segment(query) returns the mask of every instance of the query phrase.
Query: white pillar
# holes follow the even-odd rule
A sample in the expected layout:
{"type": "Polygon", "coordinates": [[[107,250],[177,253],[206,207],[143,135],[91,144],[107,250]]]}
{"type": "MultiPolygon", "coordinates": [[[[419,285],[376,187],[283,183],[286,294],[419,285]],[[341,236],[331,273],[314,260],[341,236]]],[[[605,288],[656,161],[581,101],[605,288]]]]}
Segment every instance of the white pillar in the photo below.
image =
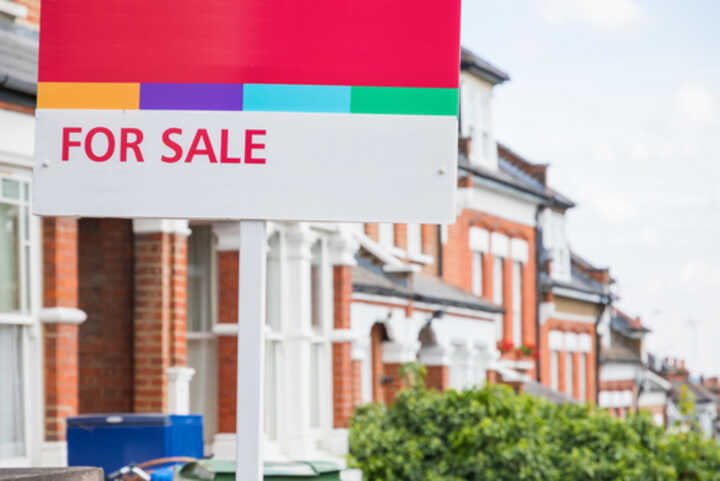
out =
{"type": "Polygon", "coordinates": [[[175,366],[167,368],[166,372],[168,379],[168,410],[170,414],[190,414],[190,383],[195,373],[195,369],[188,367],[175,366]]]}
{"type": "Polygon", "coordinates": [[[278,426],[280,442],[283,449],[290,458],[301,459],[311,453],[310,398],[311,373],[310,348],[312,335],[311,318],[311,276],[312,246],[317,238],[306,224],[292,223],[285,230],[283,243],[285,258],[283,273],[283,285],[287,287],[282,299],[286,308],[283,313],[283,331],[285,335],[285,389],[283,411],[284,422],[278,426]]]}

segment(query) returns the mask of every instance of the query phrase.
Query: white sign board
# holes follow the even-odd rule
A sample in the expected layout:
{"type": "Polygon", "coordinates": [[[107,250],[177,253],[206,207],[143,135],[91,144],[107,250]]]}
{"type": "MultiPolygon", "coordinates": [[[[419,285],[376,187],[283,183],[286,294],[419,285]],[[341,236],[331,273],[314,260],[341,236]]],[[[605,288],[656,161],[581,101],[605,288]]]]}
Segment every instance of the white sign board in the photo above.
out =
{"type": "Polygon", "coordinates": [[[245,112],[74,110],[39,110],[34,212],[44,215],[67,215],[101,217],[140,217],[330,221],[395,221],[444,223],[454,219],[457,153],[453,139],[457,131],[456,117],[245,112]]]}

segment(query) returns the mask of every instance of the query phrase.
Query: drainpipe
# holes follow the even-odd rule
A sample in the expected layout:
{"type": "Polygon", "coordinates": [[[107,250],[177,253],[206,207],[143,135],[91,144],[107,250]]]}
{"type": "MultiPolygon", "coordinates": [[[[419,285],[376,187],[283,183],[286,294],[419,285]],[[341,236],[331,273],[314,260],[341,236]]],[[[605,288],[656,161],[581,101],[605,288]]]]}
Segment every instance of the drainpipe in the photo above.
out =
{"type": "MultiPolygon", "coordinates": [[[[536,341],[535,343],[538,354],[540,351],[540,305],[542,301],[542,288],[540,280],[543,266],[541,264],[541,253],[543,249],[543,233],[539,223],[541,213],[546,207],[540,203],[536,209],[535,218],[535,250],[536,270],[535,274],[536,278],[536,313],[535,317],[536,331],[536,341]]],[[[540,356],[538,355],[535,361],[536,365],[536,381],[540,382],[541,365],[540,364],[540,356]]]]}
{"type": "Polygon", "coordinates": [[[601,349],[600,340],[600,336],[598,330],[599,325],[605,312],[612,303],[612,299],[609,294],[603,296],[601,303],[602,308],[598,314],[595,325],[595,344],[596,348],[595,369],[596,374],[595,376],[596,382],[595,403],[597,406],[599,402],[600,382],[600,353],[601,349]]]}

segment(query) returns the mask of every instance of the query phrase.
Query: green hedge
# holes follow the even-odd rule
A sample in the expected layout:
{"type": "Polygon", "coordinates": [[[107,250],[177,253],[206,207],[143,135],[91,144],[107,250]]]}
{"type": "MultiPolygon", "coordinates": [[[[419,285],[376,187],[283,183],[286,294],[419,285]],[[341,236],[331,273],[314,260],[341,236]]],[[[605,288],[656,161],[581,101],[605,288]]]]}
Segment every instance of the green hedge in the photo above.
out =
{"type": "Polygon", "coordinates": [[[351,423],[349,465],[362,469],[365,481],[455,481],[468,480],[519,481],[534,480],[557,481],[607,480],[620,481],[689,480],[720,480],[720,447],[713,441],[703,439],[694,432],[670,434],[655,426],[647,415],[632,416],[626,421],[616,420],[603,411],[584,405],[557,405],[526,395],[517,395],[506,387],[498,386],[457,392],[452,390],[442,393],[424,389],[419,382],[414,387],[401,393],[389,409],[377,403],[357,408],[351,423]]]}

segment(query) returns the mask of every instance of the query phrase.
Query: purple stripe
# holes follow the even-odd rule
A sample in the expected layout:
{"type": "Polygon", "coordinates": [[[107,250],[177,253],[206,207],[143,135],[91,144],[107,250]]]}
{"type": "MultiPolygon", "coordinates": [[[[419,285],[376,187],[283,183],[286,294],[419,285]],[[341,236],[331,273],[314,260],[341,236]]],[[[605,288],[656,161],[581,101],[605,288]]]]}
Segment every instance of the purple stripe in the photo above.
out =
{"type": "Polygon", "coordinates": [[[243,104],[243,84],[179,84],[157,83],[143,83],[140,87],[140,110],[242,110],[243,104]]]}

